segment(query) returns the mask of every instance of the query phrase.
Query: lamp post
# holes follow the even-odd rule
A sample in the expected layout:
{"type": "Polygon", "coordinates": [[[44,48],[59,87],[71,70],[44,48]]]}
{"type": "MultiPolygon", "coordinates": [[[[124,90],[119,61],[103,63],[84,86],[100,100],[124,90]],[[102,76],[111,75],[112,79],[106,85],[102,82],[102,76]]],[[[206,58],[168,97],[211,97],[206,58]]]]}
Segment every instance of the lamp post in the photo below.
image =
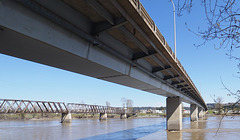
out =
{"type": "Polygon", "coordinates": [[[176,56],[176,27],[175,14],[175,6],[173,2],[173,0],[171,0],[173,6],[173,10],[174,22],[174,49],[175,57],[175,61],[177,61],[176,56]]]}

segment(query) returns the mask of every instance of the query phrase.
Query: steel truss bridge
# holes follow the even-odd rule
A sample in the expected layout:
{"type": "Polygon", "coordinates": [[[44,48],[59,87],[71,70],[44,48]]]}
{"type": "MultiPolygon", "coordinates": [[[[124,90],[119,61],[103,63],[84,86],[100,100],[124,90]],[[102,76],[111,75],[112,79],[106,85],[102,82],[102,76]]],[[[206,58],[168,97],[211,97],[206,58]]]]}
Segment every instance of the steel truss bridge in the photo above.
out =
{"type": "Polygon", "coordinates": [[[125,112],[124,108],[120,107],[114,107],[95,105],[84,104],[70,103],[59,102],[41,101],[22,100],[4,99],[0,99],[0,114],[8,114],[27,113],[99,113],[118,114],[124,114],[125,112]]]}

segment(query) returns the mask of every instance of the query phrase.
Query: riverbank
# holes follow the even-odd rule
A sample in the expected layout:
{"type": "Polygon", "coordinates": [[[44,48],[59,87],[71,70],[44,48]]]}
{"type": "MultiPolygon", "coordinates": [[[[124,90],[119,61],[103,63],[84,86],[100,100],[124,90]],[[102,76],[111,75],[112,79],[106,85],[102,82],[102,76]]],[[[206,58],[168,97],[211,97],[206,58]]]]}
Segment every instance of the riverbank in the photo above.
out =
{"type": "MultiPolygon", "coordinates": [[[[61,118],[61,114],[55,113],[39,113],[25,114],[21,113],[23,114],[0,114],[0,120],[59,120],[61,118]]],[[[72,119],[99,119],[99,114],[72,114],[72,119]]],[[[120,118],[120,115],[116,114],[108,114],[108,118],[120,118]]]]}
{"type": "Polygon", "coordinates": [[[61,114],[44,114],[46,113],[40,114],[41,113],[37,114],[39,113],[26,114],[20,113],[22,114],[0,114],[0,120],[52,120],[59,119],[61,116],[61,114]]]}
{"type": "MultiPolygon", "coordinates": [[[[34,113],[30,114],[0,114],[0,120],[59,120],[61,118],[61,114],[53,113],[41,113],[43,114],[37,113],[34,113]]],[[[166,114],[162,113],[163,114],[152,113],[148,114],[140,113],[142,114],[131,115],[127,117],[130,118],[165,118],[166,116],[166,114]]],[[[72,114],[72,119],[99,119],[99,114],[72,114]]],[[[120,118],[120,115],[116,114],[108,114],[108,118],[120,118]]],[[[184,118],[185,117],[190,115],[184,114],[184,118]]]]}
{"type": "MultiPolygon", "coordinates": [[[[42,114],[38,113],[35,113],[31,114],[0,114],[0,120],[58,120],[61,118],[61,114],[53,113],[52,114],[48,113],[44,113],[42,114]]],[[[164,113],[160,114],[156,113],[150,113],[148,114],[144,113],[140,113],[132,116],[127,116],[130,118],[165,118],[166,116],[166,114],[164,113]]],[[[99,119],[99,114],[72,114],[72,119],[99,119]]],[[[108,118],[120,118],[120,115],[116,114],[108,114],[108,118]]],[[[235,114],[231,113],[233,114],[227,114],[223,116],[240,116],[240,114],[235,114]]],[[[208,116],[222,116],[224,115],[206,114],[208,116]]],[[[183,117],[188,117],[191,115],[189,114],[183,114],[183,117]]]]}

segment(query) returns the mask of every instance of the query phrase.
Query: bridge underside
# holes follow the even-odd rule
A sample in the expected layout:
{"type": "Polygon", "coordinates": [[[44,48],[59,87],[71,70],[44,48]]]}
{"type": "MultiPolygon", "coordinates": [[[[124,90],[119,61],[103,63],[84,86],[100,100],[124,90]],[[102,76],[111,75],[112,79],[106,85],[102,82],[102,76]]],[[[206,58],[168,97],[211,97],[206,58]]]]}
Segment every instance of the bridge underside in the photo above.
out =
{"type": "Polygon", "coordinates": [[[117,1],[109,2],[90,0],[85,1],[67,0],[62,1],[56,0],[38,0],[34,1],[28,0],[3,0],[0,4],[0,52],[4,54],[28,60],[66,70],[108,81],[149,92],[168,97],[173,97],[178,96],[185,102],[206,108],[205,104],[196,88],[189,78],[179,62],[175,63],[173,54],[170,48],[167,44],[164,38],[154,24],[154,32],[160,36],[155,37],[144,20],[139,19],[140,16],[128,0],[119,4],[117,1]],[[130,15],[122,6],[128,7],[135,16],[130,15]]]}

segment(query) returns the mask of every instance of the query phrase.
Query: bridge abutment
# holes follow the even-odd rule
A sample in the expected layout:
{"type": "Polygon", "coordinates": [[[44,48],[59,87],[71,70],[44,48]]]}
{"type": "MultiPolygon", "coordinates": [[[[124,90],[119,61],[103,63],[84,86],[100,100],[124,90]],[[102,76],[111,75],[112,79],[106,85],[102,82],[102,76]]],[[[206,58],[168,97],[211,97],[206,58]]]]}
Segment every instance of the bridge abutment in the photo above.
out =
{"type": "Polygon", "coordinates": [[[167,100],[167,107],[166,105],[167,113],[167,130],[171,131],[176,130],[178,131],[182,129],[182,102],[180,97],[168,97],[167,100]]]}
{"type": "Polygon", "coordinates": [[[190,117],[191,121],[198,121],[198,106],[195,104],[191,104],[190,107],[190,117]]]}
{"type": "Polygon", "coordinates": [[[72,121],[71,113],[62,113],[61,122],[62,123],[71,123],[72,121]]]}
{"type": "Polygon", "coordinates": [[[99,120],[107,120],[107,113],[100,113],[99,118],[99,120]]]}

